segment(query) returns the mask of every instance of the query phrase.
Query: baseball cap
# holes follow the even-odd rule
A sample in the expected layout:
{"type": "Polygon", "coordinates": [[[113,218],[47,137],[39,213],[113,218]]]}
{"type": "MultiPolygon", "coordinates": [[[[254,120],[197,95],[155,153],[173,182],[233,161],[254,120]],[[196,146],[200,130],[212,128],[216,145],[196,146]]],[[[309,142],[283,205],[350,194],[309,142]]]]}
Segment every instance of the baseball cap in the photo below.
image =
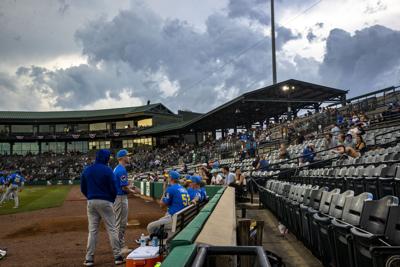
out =
{"type": "Polygon", "coordinates": [[[117,153],[116,157],[119,158],[120,158],[131,155],[126,149],[121,149],[123,150],[119,150],[117,153]]]}
{"type": "Polygon", "coordinates": [[[201,180],[202,180],[200,176],[192,176],[191,179],[192,182],[198,184],[200,184],[201,180]]]}
{"type": "Polygon", "coordinates": [[[180,173],[176,171],[170,171],[169,173],[169,177],[172,179],[176,180],[180,178],[180,173]]]}

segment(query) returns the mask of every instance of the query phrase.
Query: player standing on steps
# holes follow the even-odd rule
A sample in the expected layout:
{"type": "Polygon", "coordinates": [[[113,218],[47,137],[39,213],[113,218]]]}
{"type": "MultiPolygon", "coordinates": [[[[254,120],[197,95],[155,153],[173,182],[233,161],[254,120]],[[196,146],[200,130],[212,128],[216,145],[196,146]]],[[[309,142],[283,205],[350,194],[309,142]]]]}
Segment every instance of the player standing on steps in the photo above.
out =
{"type": "Polygon", "coordinates": [[[117,152],[116,157],[119,163],[114,170],[116,189],[117,187],[117,196],[113,206],[116,219],[116,225],[118,233],[118,237],[120,244],[122,254],[130,253],[130,249],[125,245],[125,232],[128,220],[128,196],[129,192],[136,193],[131,189],[129,187],[128,174],[125,167],[129,164],[129,155],[130,155],[126,149],[123,149],[117,152]]]}
{"type": "Polygon", "coordinates": [[[113,210],[113,206],[117,193],[117,189],[115,183],[115,177],[113,171],[108,165],[110,157],[110,150],[101,149],[96,154],[96,161],[84,170],[81,176],[81,192],[87,197],[87,211],[89,231],[86,258],[84,264],[86,266],[94,266],[94,255],[100,223],[102,219],[109,237],[114,256],[114,262],[117,266],[125,262],[121,254],[121,250],[118,238],[118,234],[116,226],[115,215],[113,210]]]}

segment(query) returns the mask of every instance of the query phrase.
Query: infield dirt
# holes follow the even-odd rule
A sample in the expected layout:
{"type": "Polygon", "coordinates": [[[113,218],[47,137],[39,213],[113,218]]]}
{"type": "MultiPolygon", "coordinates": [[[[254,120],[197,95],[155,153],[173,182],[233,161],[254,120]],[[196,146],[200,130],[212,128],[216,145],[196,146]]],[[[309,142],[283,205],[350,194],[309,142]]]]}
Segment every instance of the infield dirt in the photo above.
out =
{"type": "MultiPolygon", "coordinates": [[[[19,266],[82,266],[84,259],[86,247],[87,233],[86,200],[81,194],[78,186],[71,189],[63,205],[57,208],[52,208],[29,212],[0,216],[0,248],[4,247],[8,248],[8,254],[6,258],[0,261],[0,266],[4,267],[19,266]]],[[[126,239],[127,245],[131,248],[137,247],[134,241],[142,233],[146,233],[146,227],[148,223],[162,216],[164,212],[160,208],[158,204],[153,201],[146,201],[138,197],[133,197],[129,199],[129,220],[135,223],[127,228],[126,239]]],[[[108,237],[103,227],[101,228],[95,255],[95,266],[113,266],[113,258],[110,247],[108,237]]]]}

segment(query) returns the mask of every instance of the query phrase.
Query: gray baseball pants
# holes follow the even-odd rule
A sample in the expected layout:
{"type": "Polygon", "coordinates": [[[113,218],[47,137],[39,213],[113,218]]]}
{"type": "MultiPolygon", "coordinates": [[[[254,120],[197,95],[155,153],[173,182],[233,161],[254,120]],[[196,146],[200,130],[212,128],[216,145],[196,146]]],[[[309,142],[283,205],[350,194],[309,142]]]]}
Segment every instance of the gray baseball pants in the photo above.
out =
{"type": "Polygon", "coordinates": [[[98,231],[99,231],[100,221],[103,220],[106,229],[108,234],[114,257],[115,258],[121,256],[121,249],[119,244],[118,235],[113,208],[113,204],[105,200],[96,199],[92,200],[88,200],[87,203],[88,229],[89,230],[87,248],[86,260],[93,260],[96,246],[98,231]]]}
{"type": "Polygon", "coordinates": [[[126,195],[118,195],[114,203],[113,207],[116,218],[116,226],[118,233],[118,237],[121,249],[125,247],[125,238],[124,238],[128,220],[128,196],[126,195]]]}
{"type": "Polygon", "coordinates": [[[18,186],[14,185],[12,185],[8,187],[6,191],[2,196],[1,201],[0,199],[0,204],[1,204],[6,200],[12,195],[13,195],[15,204],[15,207],[19,207],[19,201],[18,190],[18,186]]]}
{"type": "Polygon", "coordinates": [[[171,230],[172,226],[172,217],[171,215],[167,213],[165,216],[156,221],[149,223],[147,227],[148,232],[151,236],[151,234],[157,232],[159,228],[163,225],[164,225],[164,230],[168,232],[169,231],[171,230]]]}

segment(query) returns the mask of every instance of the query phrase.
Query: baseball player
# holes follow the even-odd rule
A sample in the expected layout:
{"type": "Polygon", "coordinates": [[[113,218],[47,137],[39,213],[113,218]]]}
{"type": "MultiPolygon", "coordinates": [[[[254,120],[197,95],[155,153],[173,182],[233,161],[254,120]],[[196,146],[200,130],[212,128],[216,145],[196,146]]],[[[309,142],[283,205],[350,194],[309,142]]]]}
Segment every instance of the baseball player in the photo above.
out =
{"type": "Polygon", "coordinates": [[[7,183],[9,184],[7,188],[6,192],[2,197],[0,201],[0,207],[2,204],[6,199],[12,195],[14,199],[14,207],[15,209],[19,207],[19,199],[18,192],[21,192],[24,186],[25,180],[20,171],[16,171],[16,172],[7,177],[7,183]]]}
{"type": "Polygon", "coordinates": [[[97,239],[98,232],[101,219],[103,221],[109,237],[113,252],[114,258],[114,262],[117,266],[123,264],[125,261],[121,254],[121,251],[113,208],[113,204],[117,195],[117,189],[115,183],[115,177],[113,171],[108,165],[110,157],[110,150],[102,149],[96,152],[96,159],[94,163],[86,168],[84,170],[81,176],[81,191],[88,200],[87,203],[88,229],[89,231],[86,257],[84,263],[85,266],[94,266],[94,255],[97,239]]]}
{"type": "Polygon", "coordinates": [[[0,201],[2,198],[3,194],[5,194],[6,188],[6,179],[3,172],[1,172],[0,175],[0,201]]]}
{"type": "Polygon", "coordinates": [[[117,188],[117,196],[114,203],[113,207],[116,218],[116,225],[118,232],[118,236],[120,244],[121,249],[121,253],[125,254],[130,252],[129,248],[125,246],[125,241],[124,237],[127,224],[128,220],[128,195],[131,191],[131,193],[137,193],[129,187],[128,174],[125,167],[129,164],[129,155],[130,155],[126,149],[121,149],[123,150],[118,151],[116,155],[119,164],[115,167],[114,171],[116,188],[117,188]]]}
{"type": "Polygon", "coordinates": [[[201,177],[199,176],[193,176],[190,178],[191,182],[191,183],[187,191],[189,195],[191,202],[195,204],[196,203],[198,203],[202,201],[202,197],[200,193],[200,189],[201,177]]]}
{"type": "Polygon", "coordinates": [[[172,221],[172,215],[190,205],[190,198],[188,193],[186,189],[179,184],[180,174],[176,171],[169,171],[169,185],[164,196],[160,201],[161,207],[168,207],[168,211],[165,216],[156,221],[152,222],[148,224],[147,229],[150,235],[155,232],[163,225],[166,230],[170,230],[172,221]]]}

